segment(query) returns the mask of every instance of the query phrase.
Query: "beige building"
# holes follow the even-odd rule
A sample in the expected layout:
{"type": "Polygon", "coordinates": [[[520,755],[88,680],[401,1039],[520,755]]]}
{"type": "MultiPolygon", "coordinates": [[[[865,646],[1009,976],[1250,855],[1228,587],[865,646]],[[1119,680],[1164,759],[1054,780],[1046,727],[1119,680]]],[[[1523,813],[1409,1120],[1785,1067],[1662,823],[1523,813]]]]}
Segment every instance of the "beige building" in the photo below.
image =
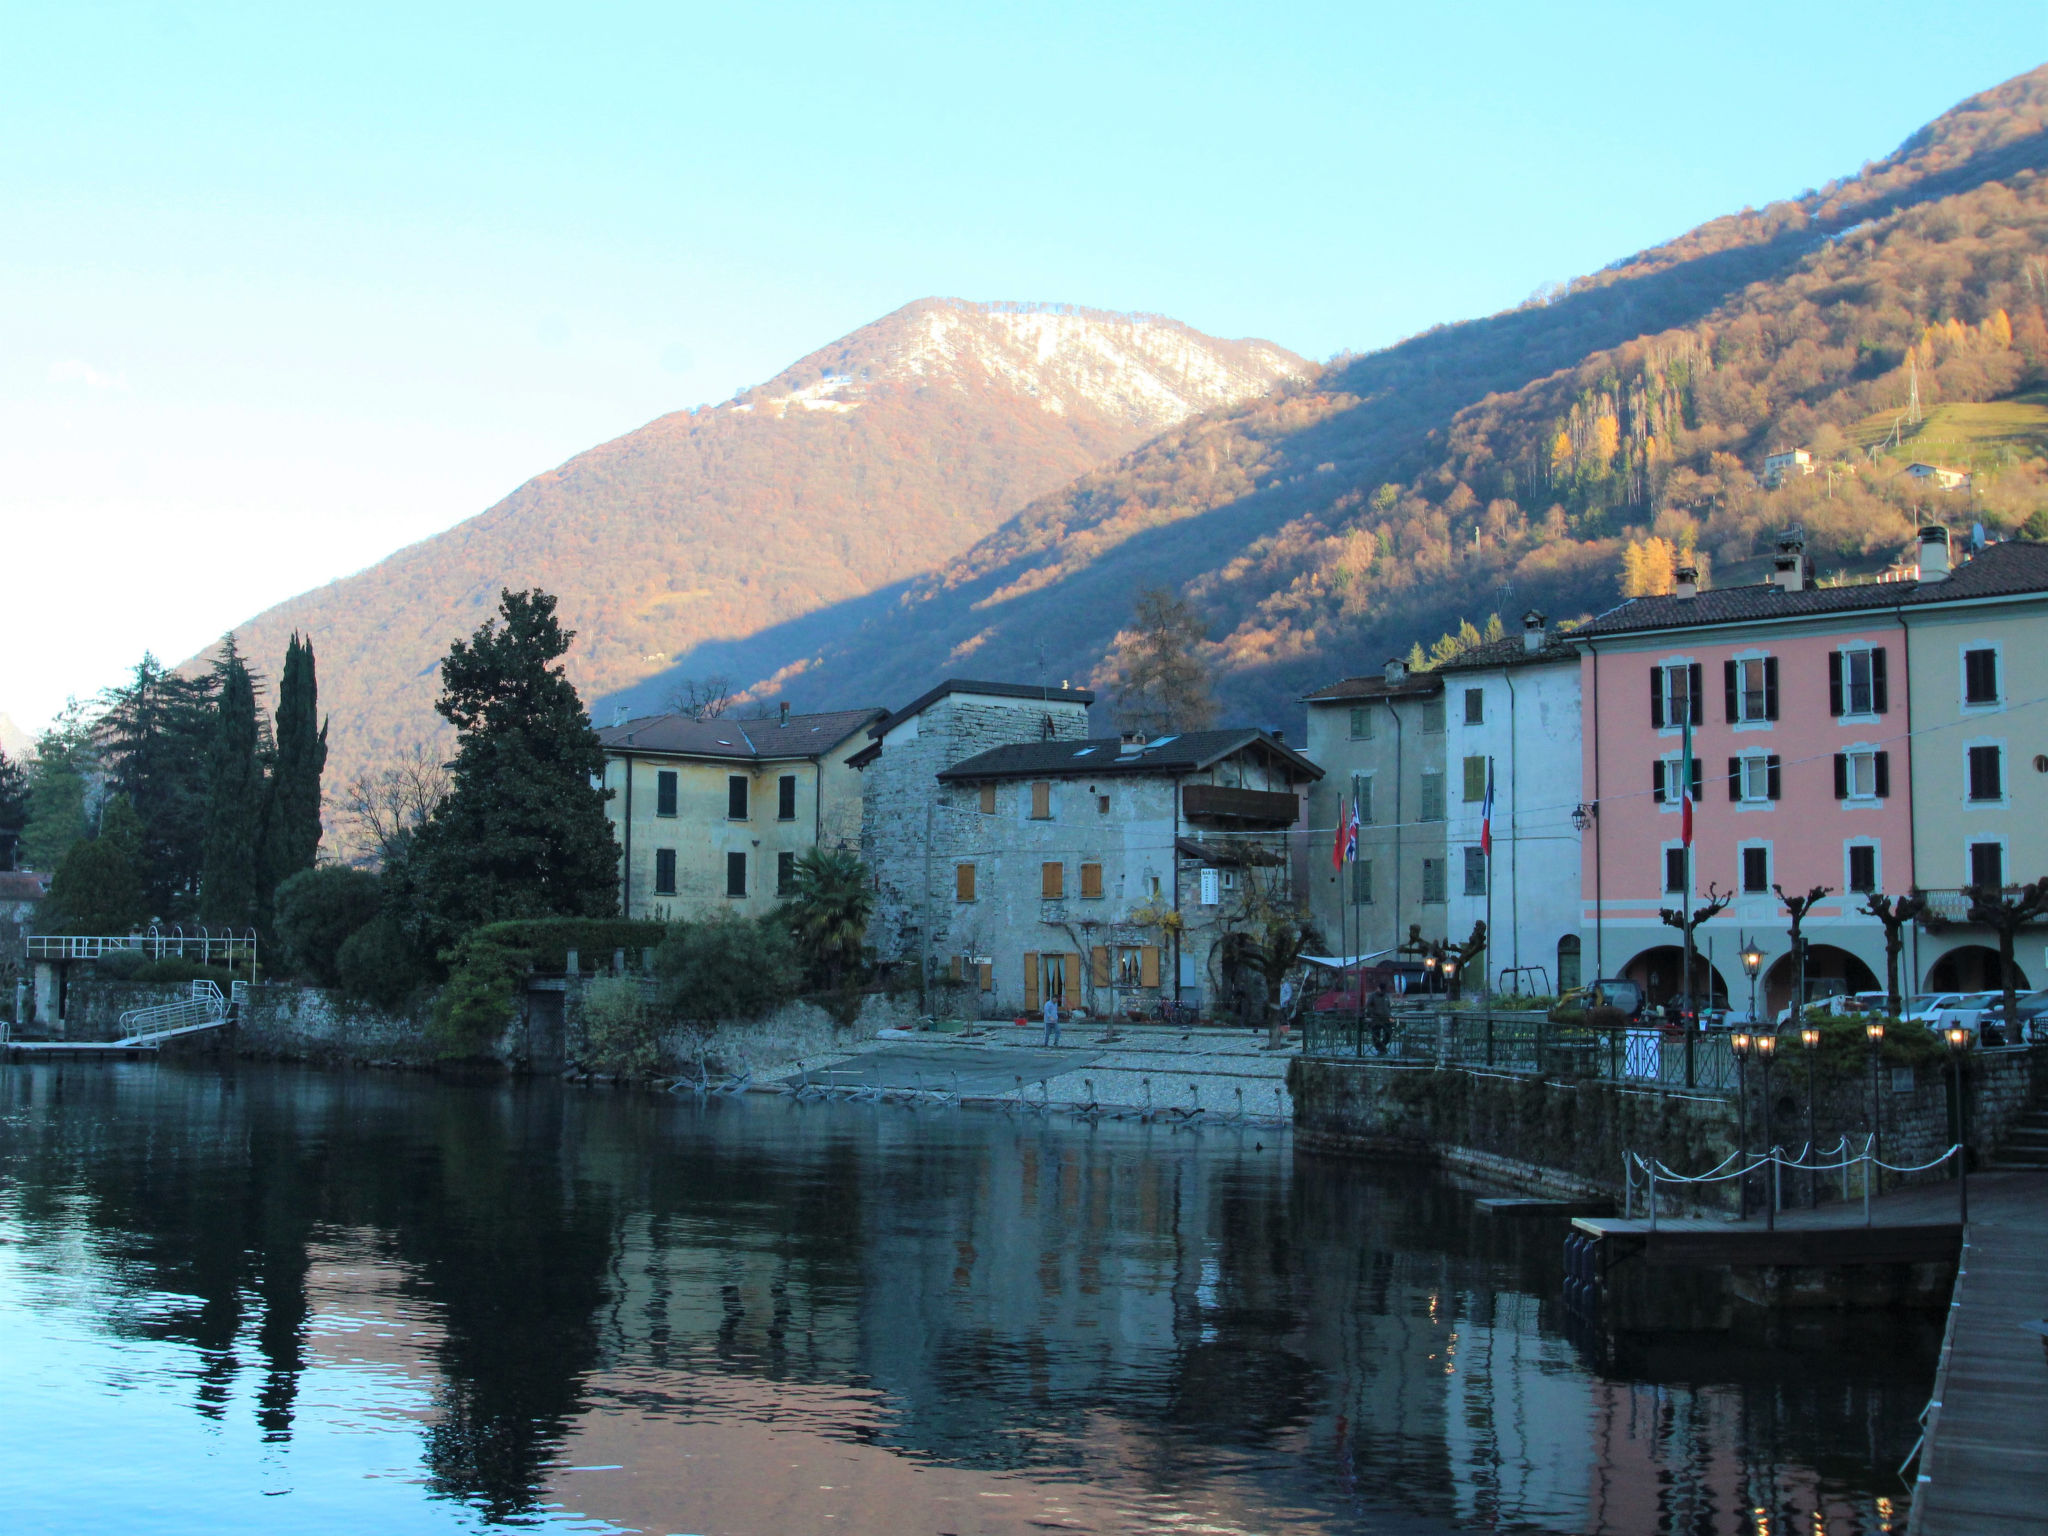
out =
{"type": "Polygon", "coordinates": [[[880,707],[794,715],[785,706],[778,716],[753,721],[726,716],[702,722],[681,714],[641,717],[598,732],[607,755],[604,785],[613,792],[607,808],[621,851],[621,906],[625,917],[661,920],[699,918],[718,911],[763,915],[788,893],[796,860],[812,846],[859,848],[863,783],[846,760],[864,745],[868,728],[886,714],[880,707]]]}

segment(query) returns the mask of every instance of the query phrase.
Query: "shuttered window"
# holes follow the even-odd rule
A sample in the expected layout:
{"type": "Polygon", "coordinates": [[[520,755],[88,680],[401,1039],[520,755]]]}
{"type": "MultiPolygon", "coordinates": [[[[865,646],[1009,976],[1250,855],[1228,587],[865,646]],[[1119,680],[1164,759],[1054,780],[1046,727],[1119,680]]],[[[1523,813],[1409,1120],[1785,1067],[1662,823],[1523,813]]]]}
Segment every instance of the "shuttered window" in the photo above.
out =
{"type": "Polygon", "coordinates": [[[956,902],[974,902],[977,898],[977,866],[972,863],[959,863],[955,869],[956,902]]]}
{"type": "Polygon", "coordinates": [[[1466,803],[1481,803],[1486,795],[1487,759],[1482,755],[1469,755],[1464,757],[1462,765],[1463,779],[1463,798],[1466,803]]]}
{"type": "Polygon", "coordinates": [[[726,854],[726,896],[744,898],[747,894],[747,853],[736,851],[726,854]]]}
{"type": "Polygon", "coordinates": [[[676,852],[670,849],[661,849],[655,851],[654,864],[654,888],[657,895],[676,895],[676,852]]]}
{"type": "Polygon", "coordinates": [[[1051,809],[1051,785],[1049,781],[1036,781],[1031,784],[1031,819],[1050,819],[1052,814],[1051,809]]]}
{"type": "Polygon", "coordinates": [[[1748,894],[1765,894],[1770,890],[1769,865],[1769,850],[1764,847],[1751,846],[1741,849],[1741,889],[1748,894]]]}
{"type": "Polygon", "coordinates": [[[1141,959],[1140,986],[1156,989],[1160,984],[1160,958],[1161,952],[1158,946],[1142,946],[1140,952],[1141,959]]]}
{"type": "Polygon", "coordinates": [[[981,815],[994,815],[996,811],[997,785],[992,782],[982,783],[979,791],[981,815]]]}
{"type": "Polygon", "coordinates": [[[656,815],[663,817],[675,817],[678,813],[678,774],[674,771],[663,770],[656,773],[656,815]]]}
{"type": "Polygon", "coordinates": [[[1464,872],[1464,895],[1484,897],[1487,893],[1487,857],[1480,847],[1474,845],[1463,848],[1464,872]]]}
{"type": "Polygon", "coordinates": [[[777,856],[777,897],[788,897],[794,894],[796,854],[790,852],[780,852],[777,856]]]}
{"type": "Polygon", "coordinates": [[[1058,862],[1047,862],[1042,864],[1042,898],[1048,900],[1062,899],[1064,895],[1064,865],[1058,862]]]}
{"type": "Polygon", "coordinates": [[[1352,739],[1371,739],[1373,735],[1373,725],[1370,709],[1365,707],[1354,707],[1349,710],[1349,734],[1352,739]]]}
{"type": "Polygon", "coordinates": [[[1439,858],[1427,858],[1423,860],[1422,883],[1422,900],[1427,903],[1441,903],[1447,900],[1447,879],[1446,860],[1439,858]]]}
{"type": "Polygon", "coordinates": [[[728,819],[744,820],[749,818],[749,781],[745,776],[733,775],[728,777],[728,819]]]}
{"type": "Polygon", "coordinates": [[[1995,801],[2002,798],[2002,753],[1998,745],[1969,746],[1967,754],[1967,793],[1970,801],[1995,801]]]}
{"type": "Polygon", "coordinates": [[[1995,704],[1999,700],[1998,653],[1994,648],[1981,648],[1965,651],[1964,656],[1964,669],[1965,679],[1964,702],[1973,705],[1995,704]]]}
{"type": "Polygon", "coordinates": [[[1439,772],[1423,772],[1420,777],[1420,819],[1425,821],[1442,820],[1446,818],[1445,787],[1445,775],[1439,772]]]}
{"type": "Polygon", "coordinates": [[[778,820],[789,821],[796,819],[797,813],[797,791],[798,781],[796,775],[781,775],[778,781],[778,820]]]}
{"type": "Polygon", "coordinates": [[[1100,899],[1103,895],[1103,883],[1102,866],[1098,863],[1084,863],[1080,866],[1081,882],[1081,895],[1083,899],[1100,899]]]}
{"type": "Polygon", "coordinates": [[[1024,952],[1023,959],[1025,990],[1025,1004],[1027,1012],[1035,1013],[1041,1006],[1041,955],[1037,952],[1024,952]]]}

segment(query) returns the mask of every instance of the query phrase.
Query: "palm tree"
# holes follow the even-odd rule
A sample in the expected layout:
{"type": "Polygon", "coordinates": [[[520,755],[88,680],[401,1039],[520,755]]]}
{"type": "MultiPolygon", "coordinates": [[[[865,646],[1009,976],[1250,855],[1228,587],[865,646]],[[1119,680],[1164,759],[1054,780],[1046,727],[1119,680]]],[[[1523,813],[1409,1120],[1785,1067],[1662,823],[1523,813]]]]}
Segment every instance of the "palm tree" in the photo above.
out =
{"type": "Polygon", "coordinates": [[[827,989],[836,989],[861,968],[867,926],[875,901],[870,871],[856,854],[845,849],[829,850],[814,846],[798,859],[793,870],[792,895],[786,907],[791,932],[812,968],[822,973],[827,989]]]}

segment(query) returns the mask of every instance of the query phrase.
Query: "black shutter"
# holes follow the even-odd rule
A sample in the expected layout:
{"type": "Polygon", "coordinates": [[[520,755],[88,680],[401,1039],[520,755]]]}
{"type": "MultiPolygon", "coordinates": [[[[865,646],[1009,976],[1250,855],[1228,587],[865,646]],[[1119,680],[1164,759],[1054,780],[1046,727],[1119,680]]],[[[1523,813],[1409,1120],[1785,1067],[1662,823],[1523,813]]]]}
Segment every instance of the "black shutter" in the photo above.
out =
{"type": "Polygon", "coordinates": [[[1881,715],[1888,712],[1887,649],[1879,646],[1871,651],[1871,684],[1873,712],[1881,715]]]}
{"type": "Polygon", "coordinates": [[[1726,722],[1732,724],[1740,720],[1738,693],[1738,664],[1732,659],[1724,662],[1724,701],[1726,722]]]}
{"type": "Polygon", "coordinates": [[[1692,799],[1696,805],[1703,800],[1704,778],[1703,760],[1693,756],[1689,761],[1689,774],[1692,799]]]}
{"type": "Polygon", "coordinates": [[[1769,756],[1766,761],[1767,773],[1767,798],[1774,802],[1781,800],[1782,796],[1781,767],[1781,757],[1775,754],[1769,756]]]}
{"type": "Polygon", "coordinates": [[[1838,717],[1844,715],[1843,682],[1843,657],[1840,651],[1830,651],[1829,656],[1829,711],[1831,716],[1838,717]]]}
{"type": "Polygon", "coordinates": [[[1833,755],[1834,797],[1839,801],[1848,798],[1849,771],[1848,756],[1844,753],[1837,753],[1833,755]]]}
{"type": "Polygon", "coordinates": [[[1663,667],[1653,667],[1650,671],[1651,697],[1651,715],[1653,728],[1660,729],[1665,726],[1664,701],[1664,686],[1663,667]]]}
{"type": "Polygon", "coordinates": [[[1728,798],[1732,802],[1741,800],[1741,758],[1731,756],[1728,760],[1728,798]]]}
{"type": "Polygon", "coordinates": [[[1653,761],[1653,800],[1658,803],[1662,803],[1666,800],[1665,777],[1665,762],[1661,759],[1653,761]]]}
{"type": "Polygon", "coordinates": [[[1704,724],[1703,667],[1701,663],[1695,662],[1688,665],[1688,695],[1690,703],[1691,722],[1696,725],[1704,724]]]}
{"type": "Polygon", "coordinates": [[[1779,717],[1779,677],[1778,660],[1774,655],[1764,658],[1765,688],[1765,720],[1776,722],[1779,717]]]}
{"type": "Polygon", "coordinates": [[[1888,798],[1890,785],[1889,780],[1889,751],[1880,751],[1875,754],[1875,781],[1876,793],[1879,798],[1888,798]]]}

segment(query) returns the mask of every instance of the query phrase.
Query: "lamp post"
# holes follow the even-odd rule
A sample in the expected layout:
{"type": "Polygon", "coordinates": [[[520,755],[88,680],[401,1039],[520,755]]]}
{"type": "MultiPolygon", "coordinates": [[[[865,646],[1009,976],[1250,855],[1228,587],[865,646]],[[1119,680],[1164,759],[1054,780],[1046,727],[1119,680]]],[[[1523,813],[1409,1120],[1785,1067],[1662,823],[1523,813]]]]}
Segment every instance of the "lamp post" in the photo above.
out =
{"type": "Polygon", "coordinates": [[[1779,1194],[1778,1166],[1773,1138],[1770,1069],[1775,1056],[1777,1035],[1761,1032],[1755,1037],[1754,1046],[1762,1071],[1762,1114],[1763,1136],[1767,1153],[1773,1159],[1765,1194],[1767,1230],[1775,1231],[1775,1218],[1779,1194]]]}
{"type": "Polygon", "coordinates": [[[1746,1066],[1755,1038],[1745,1029],[1731,1034],[1731,1048],[1738,1070],[1738,1168],[1743,1169],[1738,1178],[1739,1216],[1745,1221],[1747,1216],[1747,1137],[1746,1066]]]}
{"type": "Polygon", "coordinates": [[[1757,984],[1764,956],[1751,937],[1740,953],[1740,962],[1749,981],[1750,997],[1749,1022],[1753,1027],[1758,1024],[1757,1011],[1757,984]]]}
{"type": "MultiPolygon", "coordinates": [[[[1870,1062],[1872,1123],[1872,1143],[1876,1161],[1881,1163],[1883,1150],[1881,1121],[1880,1060],[1886,1025],[1881,1021],[1873,1021],[1865,1025],[1870,1062]]],[[[1878,1186],[1881,1193],[1881,1168],[1878,1172],[1878,1186]]]]}
{"type": "MultiPolygon", "coordinates": [[[[1800,1035],[1806,1062],[1806,1113],[1809,1154],[1813,1154],[1816,1138],[1815,1063],[1822,1032],[1817,1026],[1808,1025],[1801,1028],[1800,1035]]],[[[1809,1168],[1807,1182],[1807,1205],[1809,1209],[1817,1208],[1817,1171],[1809,1168]]]]}
{"type": "Polygon", "coordinates": [[[1963,1086],[1964,1061],[1971,1044],[1971,1035],[1967,1028],[1957,1024],[1947,1028],[1945,1036],[1950,1055],[1955,1088],[1958,1154],[1959,1210],[1960,1221],[1968,1224],[1967,1169],[1968,1155],[1966,1115],[1967,1103],[1963,1086]]]}

